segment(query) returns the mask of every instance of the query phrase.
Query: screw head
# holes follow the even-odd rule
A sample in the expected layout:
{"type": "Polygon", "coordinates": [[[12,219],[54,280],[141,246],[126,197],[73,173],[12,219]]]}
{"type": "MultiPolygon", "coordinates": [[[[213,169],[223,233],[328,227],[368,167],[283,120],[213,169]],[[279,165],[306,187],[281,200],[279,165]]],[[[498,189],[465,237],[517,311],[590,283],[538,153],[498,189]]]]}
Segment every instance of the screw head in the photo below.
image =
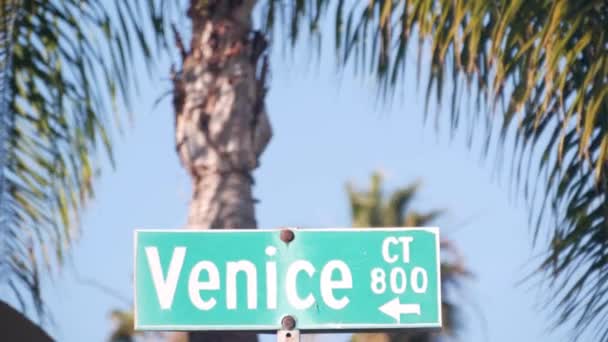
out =
{"type": "Polygon", "coordinates": [[[287,243],[292,242],[295,236],[292,230],[288,229],[282,229],[280,233],[280,238],[283,242],[287,243]]]}
{"type": "Polygon", "coordinates": [[[283,317],[281,323],[283,329],[286,330],[292,330],[295,328],[296,324],[296,322],[293,316],[289,315],[286,315],[288,316],[283,317]]]}

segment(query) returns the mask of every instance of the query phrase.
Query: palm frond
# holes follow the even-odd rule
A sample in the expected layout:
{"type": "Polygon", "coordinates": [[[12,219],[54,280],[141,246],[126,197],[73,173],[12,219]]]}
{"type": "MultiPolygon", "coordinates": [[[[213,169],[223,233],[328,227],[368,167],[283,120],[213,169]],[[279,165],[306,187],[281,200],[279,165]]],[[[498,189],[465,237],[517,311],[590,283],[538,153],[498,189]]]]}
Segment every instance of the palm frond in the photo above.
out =
{"type": "Polygon", "coordinates": [[[404,221],[404,214],[417,191],[418,191],[421,183],[417,182],[401,189],[398,189],[391,194],[386,207],[384,216],[386,217],[387,225],[396,227],[402,225],[408,226],[420,226],[425,225],[416,223],[412,225],[404,221]]]}
{"type": "MultiPolygon", "coordinates": [[[[8,113],[10,106],[11,93],[10,84],[10,79],[8,71],[12,69],[12,57],[11,53],[12,41],[11,39],[13,32],[16,19],[16,9],[20,5],[15,1],[2,1],[0,4],[0,229],[6,224],[4,214],[6,181],[5,183],[4,168],[7,160],[8,148],[7,138],[12,126],[12,118],[8,113]]],[[[0,269],[0,274],[5,275],[8,270],[5,268],[0,269]]],[[[5,255],[4,248],[0,247],[0,254],[5,255]]]]}
{"type": "MultiPolygon", "coordinates": [[[[464,122],[483,122],[486,128],[484,139],[485,152],[497,140],[500,152],[507,138],[514,132],[514,152],[511,170],[517,187],[532,206],[530,220],[534,230],[534,242],[543,231],[548,235],[547,253],[536,274],[545,274],[556,291],[550,295],[559,311],[556,322],[577,321],[575,335],[579,335],[592,322],[600,324],[602,341],[608,341],[608,327],[602,325],[608,315],[608,259],[605,252],[608,246],[608,176],[606,170],[608,159],[608,43],[608,2],[601,0],[578,1],[572,0],[543,1],[503,0],[372,0],[363,2],[339,0],[331,5],[326,1],[292,1],[291,14],[285,18],[285,26],[319,26],[317,11],[331,9],[324,16],[335,19],[335,47],[338,65],[376,76],[382,97],[392,93],[403,79],[409,53],[416,53],[418,80],[422,70],[429,74],[425,85],[427,105],[434,102],[440,105],[447,102],[450,110],[449,124],[453,131],[464,122]],[[418,51],[409,51],[413,44],[418,51]],[[467,113],[467,120],[463,120],[462,113],[467,113]]],[[[298,29],[291,29],[292,37],[297,38],[298,29]]],[[[471,124],[468,135],[476,131],[471,124]]]]}
{"type": "Polygon", "coordinates": [[[154,45],[162,49],[168,11],[164,1],[127,1],[113,0],[104,2],[83,0],[2,0],[0,19],[0,83],[2,143],[0,166],[0,204],[0,241],[2,248],[0,263],[9,272],[2,272],[2,285],[8,285],[25,306],[29,294],[39,314],[44,312],[40,288],[40,275],[62,264],[72,243],[78,236],[78,213],[92,195],[94,179],[103,154],[112,160],[112,130],[120,125],[114,114],[122,108],[128,108],[131,91],[130,81],[135,71],[133,60],[134,54],[142,54],[147,62],[152,61],[154,45]]]}

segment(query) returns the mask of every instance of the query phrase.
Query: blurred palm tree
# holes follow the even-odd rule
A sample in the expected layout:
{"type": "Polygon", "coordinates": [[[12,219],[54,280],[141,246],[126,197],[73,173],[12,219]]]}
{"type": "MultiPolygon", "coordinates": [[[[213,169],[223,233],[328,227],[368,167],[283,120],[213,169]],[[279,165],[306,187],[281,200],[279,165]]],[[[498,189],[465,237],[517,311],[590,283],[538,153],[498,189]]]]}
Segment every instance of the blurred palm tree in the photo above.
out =
{"type": "MultiPolygon", "coordinates": [[[[138,331],[134,330],[134,315],[132,310],[124,310],[116,309],[111,311],[110,316],[113,323],[113,327],[108,339],[109,342],[133,342],[137,341],[156,342],[167,341],[167,334],[162,332],[138,331]]],[[[187,342],[187,340],[172,340],[175,342],[187,342]]]]}
{"type": "MultiPolygon", "coordinates": [[[[431,225],[435,219],[442,215],[443,210],[433,210],[426,212],[421,212],[411,209],[411,204],[420,187],[420,183],[414,183],[399,189],[387,196],[383,196],[382,185],[382,177],[380,173],[376,172],[371,175],[371,185],[369,190],[357,191],[350,183],[347,188],[352,215],[353,227],[423,227],[431,225]]],[[[450,300],[453,296],[453,292],[465,278],[471,275],[464,265],[463,259],[458,250],[452,242],[442,238],[440,244],[443,256],[441,266],[442,313],[443,325],[442,334],[453,337],[457,335],[461,320],[457,304],[450,300]]],[[[392,333],[363,333],[353,334],[352,342],[432,342],[436,337],[437,333],[400,331],[392,333]]]]}
{"type": "Polygon", "coordinates": [[[132,311],[116,310],[111,311],[111,318],[114,323],[114,328],[109,338],[109,341],[114,342],[133,342],[140,333],[134,330],[134,316],[132,311]]]}

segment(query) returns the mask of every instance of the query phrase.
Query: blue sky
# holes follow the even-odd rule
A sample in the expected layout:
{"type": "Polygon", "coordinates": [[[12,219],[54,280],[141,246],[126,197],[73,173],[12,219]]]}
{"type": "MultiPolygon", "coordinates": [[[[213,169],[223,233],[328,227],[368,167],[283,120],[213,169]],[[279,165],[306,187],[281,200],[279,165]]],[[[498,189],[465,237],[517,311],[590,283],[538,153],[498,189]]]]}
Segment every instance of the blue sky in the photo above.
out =
{"type": "MultiPolygon", "coordinates": [[[[550,313],[538,305],[539,290],[530,282],[515,286],[532,268],[531,234],[523,201],[510,201],[507,172],[500,178],[493,177],[493,158],[480,162],[481,140],[475,141],[471,150],[466,147],[464,129],[450,140],[446,120],[439,120],[443,127],[437,134],[432,124],[423,125],[424,93],[416,90],[414,67],[410,67],[402,97],[390,107],[378,106],[372,82],[353,78],[348,74],[338,78],[330,52],[323,55],[319,64],[310,63],[306,53],[290,59],[278,52],[272,55],[272,82],[267,104],[275,135],[261,161],[261,167],[255,172],[258,224],[262,229],[284,226],[327,227],[348,227],[350,215],[344,186],[348,180],[367,187],[372,170],[383,170],[387,191],[419,179],[423,180],[423,187],[414,205],[417,209],[446,208],[447,214],[437,222],[443,236],[453,240],[460,247],[475,278],[465,284],[463,291],[466,314],[463,341],[479,342],[548,341],[564,340],[563,330],[548,332],[550,313]]],[[[189,179],[180,166],[174,150],[173,111],[168,97],[154,108],[152,103],[171,86],[167,79],[169,63],[160,64],[160,73],[150,80],[141,75],[141,93],[135,107],[135,122],[115,144],[117,168],[114,172],[105,164],[97,186],[96,197],[82,217],[82,235],[73,252],[73,265],[65,269],[44,291],[56,323],[50,330],[59,341],[104,341],[112,326],[108,316],[112,308],[127,308],[128,304],[88,284],[89,278],[116,290],[129,301],[132,297],[133,229],[138,228],[179,228],[185,224],[190,190],[189,179]]]]}

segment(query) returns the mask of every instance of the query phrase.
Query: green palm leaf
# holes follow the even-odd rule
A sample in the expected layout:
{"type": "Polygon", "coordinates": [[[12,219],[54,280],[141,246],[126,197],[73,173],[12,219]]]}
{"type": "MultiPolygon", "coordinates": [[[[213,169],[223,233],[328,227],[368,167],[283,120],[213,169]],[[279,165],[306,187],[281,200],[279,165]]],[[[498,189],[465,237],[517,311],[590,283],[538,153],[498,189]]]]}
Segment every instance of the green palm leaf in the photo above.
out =
{"type": "Polygon", "coordinates": [[[129,81],[133,75],[133,57],[141,52],[146,60],[151,61],[152,41],[156,36],[161,47],[167,7],[164,2],[137,1],[39,0],[0,0],[0,264],[3,268],[1,283],[10,287],[25,306],[29,294],[39,313],[44,311],[40,288],[41,266],[50,271],[63,262],[72,243],[78,236],[78,212],[93,194],[93,182],[101,157],[105,155],[112,159],[111,130],[120,124],[112,114],[128,104],[131,88],[129,81]],[[98,152],[101,146],[105,153],[98,152]]]}
{"type": "MultiPolygon", "coordinates": [[[[545,274],[554,286],[550,297],[561,313],[556,316],[556,325],[568,320],[576,322],[575,336],[592,324],[598,323],[599,339],[608,342],[608,327],[603,324],[608,313],[608,259],[605,252],[608,245],[608,176],[606,170],[608,158],[608,2],[601,0],[578,1],[572,0],[545,1],[501,0],[410,0],[326,1],[294,1],[300,5],[288,6],[288,22],[303,25],[320,25],[313,13],[329,8],[333,11],[328,17],[335,18],[335,47],[338,65],[376,76],[382,96],[389,95],[403,78],[411,37],[417,42],[418,78],[423,70],[428,76],[425,87],[427,103],[450,104],[450,129],[461,127],[463,113],[467,113],[468,122],[481,122],[487,127],[482,137],[487,148],[493,140],[503,144],[512,131],[515,138],[512,171],[514,179],[532,207],[531,221],[535,229],[534,242],[543,230],[549,237],[545,257],[535,274],[545,274]],[[464,111],[462,107],[476,109],[464,111]]],[[[290,40],[295,40],[302,30],[291,28],[290,40]]]]}

